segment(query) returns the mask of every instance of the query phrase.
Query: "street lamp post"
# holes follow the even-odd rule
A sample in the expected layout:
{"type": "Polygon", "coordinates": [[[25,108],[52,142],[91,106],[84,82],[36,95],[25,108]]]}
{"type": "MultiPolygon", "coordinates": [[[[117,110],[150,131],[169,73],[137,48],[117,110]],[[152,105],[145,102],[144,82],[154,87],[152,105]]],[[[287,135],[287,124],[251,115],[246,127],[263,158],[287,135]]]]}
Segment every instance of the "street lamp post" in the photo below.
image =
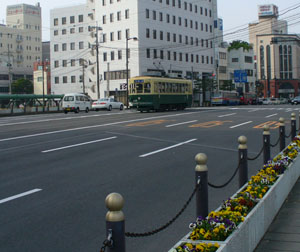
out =
{"type": "Polygon", "coordinates": [[[128,80],[128,74],[129,76],[128,71],[128,41],[131,40],[137,41],[139,39],[136,37],[127,37],[126,40],[126,90],[127,94],[126,92],[127,104],[127,109],[129,106],[129,98],[128,85],[129,87],[128,80]]]}

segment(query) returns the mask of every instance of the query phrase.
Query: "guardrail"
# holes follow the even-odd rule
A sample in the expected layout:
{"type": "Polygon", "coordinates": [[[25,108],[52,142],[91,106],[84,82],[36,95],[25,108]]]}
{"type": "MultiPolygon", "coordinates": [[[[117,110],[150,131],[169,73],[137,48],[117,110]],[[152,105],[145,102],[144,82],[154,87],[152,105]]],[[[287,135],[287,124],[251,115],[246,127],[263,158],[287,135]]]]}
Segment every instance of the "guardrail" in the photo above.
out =
{"type": "MultiPolygon", "coordinates": [[[[137,233],[125,232],[125,217],[122,211],[124,200],[121,194],[117,193],[111,193],[106,197],[105,202],[108,211],[106,215],[106,237],[103,242],[100,252],[126,252],[125,237],[144,237],[156,234],[170,226],[182,214],[195,195],[196,201],[196,209],[197,221],[192,224],[191,228],[195,228],[200,223],[213,221],[215,223],[216,231],[221,233],[223,229],[231,232],[230,237],[237,237],[241,239],[242,235],[247,233],[252,226],[253,229],[253,222],[250,226],[242,225],[244,217],[236,211],[230,211],[226,213],[236,215],[236,224],[233,220],[227,219],[227,224],[221,224],[221,217],[216,215],[215,212],[208,213],[208,186],[215,188],[225,188],[233,179],[239,173],[239,191],[233,196],[236,197],[241,194],[248,198],[250,205],[252,201],[253,207],[246,206],[249,212],[243,214],[249,218],[244,222],[251,223],[250,219],[255,215],[251,211],[256,204],[256,209],[264,210],[262,202],[258,203],[259,199],[263,198],[265,194],[273,192],[273,197],[276,198],[276,194],[280,194],[280,199],[278,204],[273,208],[272,217],[268,216],[267,221],[261,220],[264,224],[263,233],[255,229],[255,233],[244,250],[234,249],[238,247],[231,239],[228,243],[218,240],[218,245],[210,244],[210,239],[195,242],[191,237],[191,232],[187,235],[170,250],[172,252],[199,251],[197,250],[189,250],[194,246],[202,247],[209,246],[210,251],[252,251],[256,246],[264,234],[280,207],[293,185],[291,182],[285,193],[280,193],[267,187],[254,199],[251,194],[247,191],[251,183],[256,183],[251,180],[248,183],[248,161],[256,160],[263,152],[263,163],[264,167],[260,172],[266,172],[266,181],[271,180],[272,172],[278,181],[285,181],[279,177],[293,160],[291,159],[274,170],[270,168],[272,162],[270,156],[271,147],[275,147],[280,143],[279,148],[280,154],[290,150],[290,146],[285,147],[285,139],[291,137],[291,141],[295,140],[296,132],[300,130],[300,113],[299,116],[299,128],[296,130],[296,116],[294,112],[291,115],[291,131],[289,135],[285,135],[285,122],[284,118],[280,117],[279,136],[275,144],[271,144],[270,137],[270,130],[269,126],[265,125],[263,131],[263,146],[257,155],[252,158],[248,157],[247,138],[241,135],[238,139],[239,144],[238,149],[238,165],[230,178],[223,185],[215,185],[208,181],[207,155],[201,152],[195,156],[196,165],[195,170],[195,186],[190,196],[182,208],[170,221],[156,229],[145,233],[137,233]],[[228,248],[229,243],[232,247],[228,248]],[[233,233],[236,228],[238,230],[233,233]]],[[[229,200],[225,202],[225,212],[228,207],[226,204],[233,204],[229,200]]],[[[295,182],[295,177],[300,175],[300,173],[295,174],[291,173],[295,182]]],[[[300,151],[300,137],[297,141],[300,151]]],[[[216,210],[217,211],[224,210],[224,206],[216,210]]],[[[203,232],[200,228],[197,232],[203,232]]],[[[207,250],[198,250],[202,252],[207,250]]]]}

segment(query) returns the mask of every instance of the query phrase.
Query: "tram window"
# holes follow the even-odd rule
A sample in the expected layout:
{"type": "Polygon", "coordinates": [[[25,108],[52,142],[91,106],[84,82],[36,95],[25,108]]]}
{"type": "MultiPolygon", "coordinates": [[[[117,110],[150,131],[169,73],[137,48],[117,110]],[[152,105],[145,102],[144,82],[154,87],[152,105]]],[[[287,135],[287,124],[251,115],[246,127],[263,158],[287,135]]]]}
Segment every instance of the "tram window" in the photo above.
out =
{"type": "Polygon", "coordinates": [[[160,90],[159,83],[155,82],[154,85],[154,92],[156,93],[160,92],[160,90]]]}
{"type": "Polygon", "coordinates": [[[167,85],[167,89],[166,92],[168,93],[172,92],[172,84],[170,83],[165,84],[167,85]]]}
{"type": "Polygon", "coordinates": [[[145,83],[144,86],[144,93],[150,93],[151,91],[151,84],[149,83],[145,83]]]}
{"type": "Polygon", "coordinates": [[[138,93],[142,93],[143,91],[143,84],[136,84],[136,92],[138,93]]]}
{"type": "Polygon", "coordinates": [[[161,83],[161,92],[164,93],[166,92],[166,83],[161,83]]]}
{"type": "Polygon", "coordinates": [[[178,87],[177,89],[178,85],[177,83],[173,83],[173,93],[177,93],[177,92],[178,87]]]}

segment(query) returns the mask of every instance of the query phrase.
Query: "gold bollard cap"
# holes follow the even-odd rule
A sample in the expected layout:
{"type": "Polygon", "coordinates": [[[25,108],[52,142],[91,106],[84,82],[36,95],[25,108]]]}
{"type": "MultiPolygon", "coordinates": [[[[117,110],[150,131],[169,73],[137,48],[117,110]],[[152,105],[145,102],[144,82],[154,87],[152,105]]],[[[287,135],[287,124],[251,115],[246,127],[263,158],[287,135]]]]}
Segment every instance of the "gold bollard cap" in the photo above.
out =
{"type": "Polygon", "coordinates": [[[118,193],[111,193],[106,197],[105,202],[106,206],[108,209],[109,210],[106,215],[106,220],[112,222],[123,221],[124,219],[124,215],[122,211],[122,209],[124,205],[124,200],[122,196],[118,193]]]}
{"type": "Polygon", "coordinates": [[[197,164],[195,168],[195,171],[203,172],[204,171],[208,171],[207,164],[206,166],[207,162],[207,158],[208,159],[206,154],[202,153],[198,153],[195,157],[196,164],[197,164]]]}
{"type": "Polygon", "coordinates": [[[263,135],[270,135],[270,129],[269,125],[264,125],[263,131],[263,135]]]}
{"type": "MultiPolygon", "coordinates": [[[[280,117],[279,120],[280,123],[283,124],[285,123],[285,119],[282,117],[280,117]]],[[[282,124],[281,126],[283,126],[282,124]]]]}
{"type": "Polygon", "coordinates": [[[238,148],[241,149],[247,149],[247,137],[245,136],[241,136],[238,138],[239,146],[238,148]]]}
{"type": "Polygon", "coordinates": [[[293,113],[291,113],[291,118],[292,120],[296,120],[296,115],[293,111],[293,113]]]}

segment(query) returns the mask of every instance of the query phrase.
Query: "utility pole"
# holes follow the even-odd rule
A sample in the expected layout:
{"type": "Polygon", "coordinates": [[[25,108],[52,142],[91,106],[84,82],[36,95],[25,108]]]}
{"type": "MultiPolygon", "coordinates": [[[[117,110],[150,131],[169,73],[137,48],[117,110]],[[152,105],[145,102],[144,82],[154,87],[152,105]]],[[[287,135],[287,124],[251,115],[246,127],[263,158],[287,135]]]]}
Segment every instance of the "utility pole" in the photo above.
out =
{"type": "Polygon", "coordinates": [[[90,27],[96,30],[96,57],[97,73],[97,97],[99,100],[100,96],[100,81],[99,76],[100,78],[99,73],[99,46],[98,31],[101,30],[102,30],[102,28],[98,26],[98,22],[97,21],[96,26],[92,26],[90,27]]]}
{"type": "Polygon", "coordinates": [[[83,84],[83,94],[85,94],[85,68],[86,66],[83,62],[82,64],[82,70],[83,74],[82,78],[83,84]]]}
{"type": "Polygon", "coordinates": [[[9,43],[8,45],[8,63],[7,63],[9,74],[9,94],[12,94],[12,78],[11,71],[12,65],[10,60],[10,56],[9,43]]]}

